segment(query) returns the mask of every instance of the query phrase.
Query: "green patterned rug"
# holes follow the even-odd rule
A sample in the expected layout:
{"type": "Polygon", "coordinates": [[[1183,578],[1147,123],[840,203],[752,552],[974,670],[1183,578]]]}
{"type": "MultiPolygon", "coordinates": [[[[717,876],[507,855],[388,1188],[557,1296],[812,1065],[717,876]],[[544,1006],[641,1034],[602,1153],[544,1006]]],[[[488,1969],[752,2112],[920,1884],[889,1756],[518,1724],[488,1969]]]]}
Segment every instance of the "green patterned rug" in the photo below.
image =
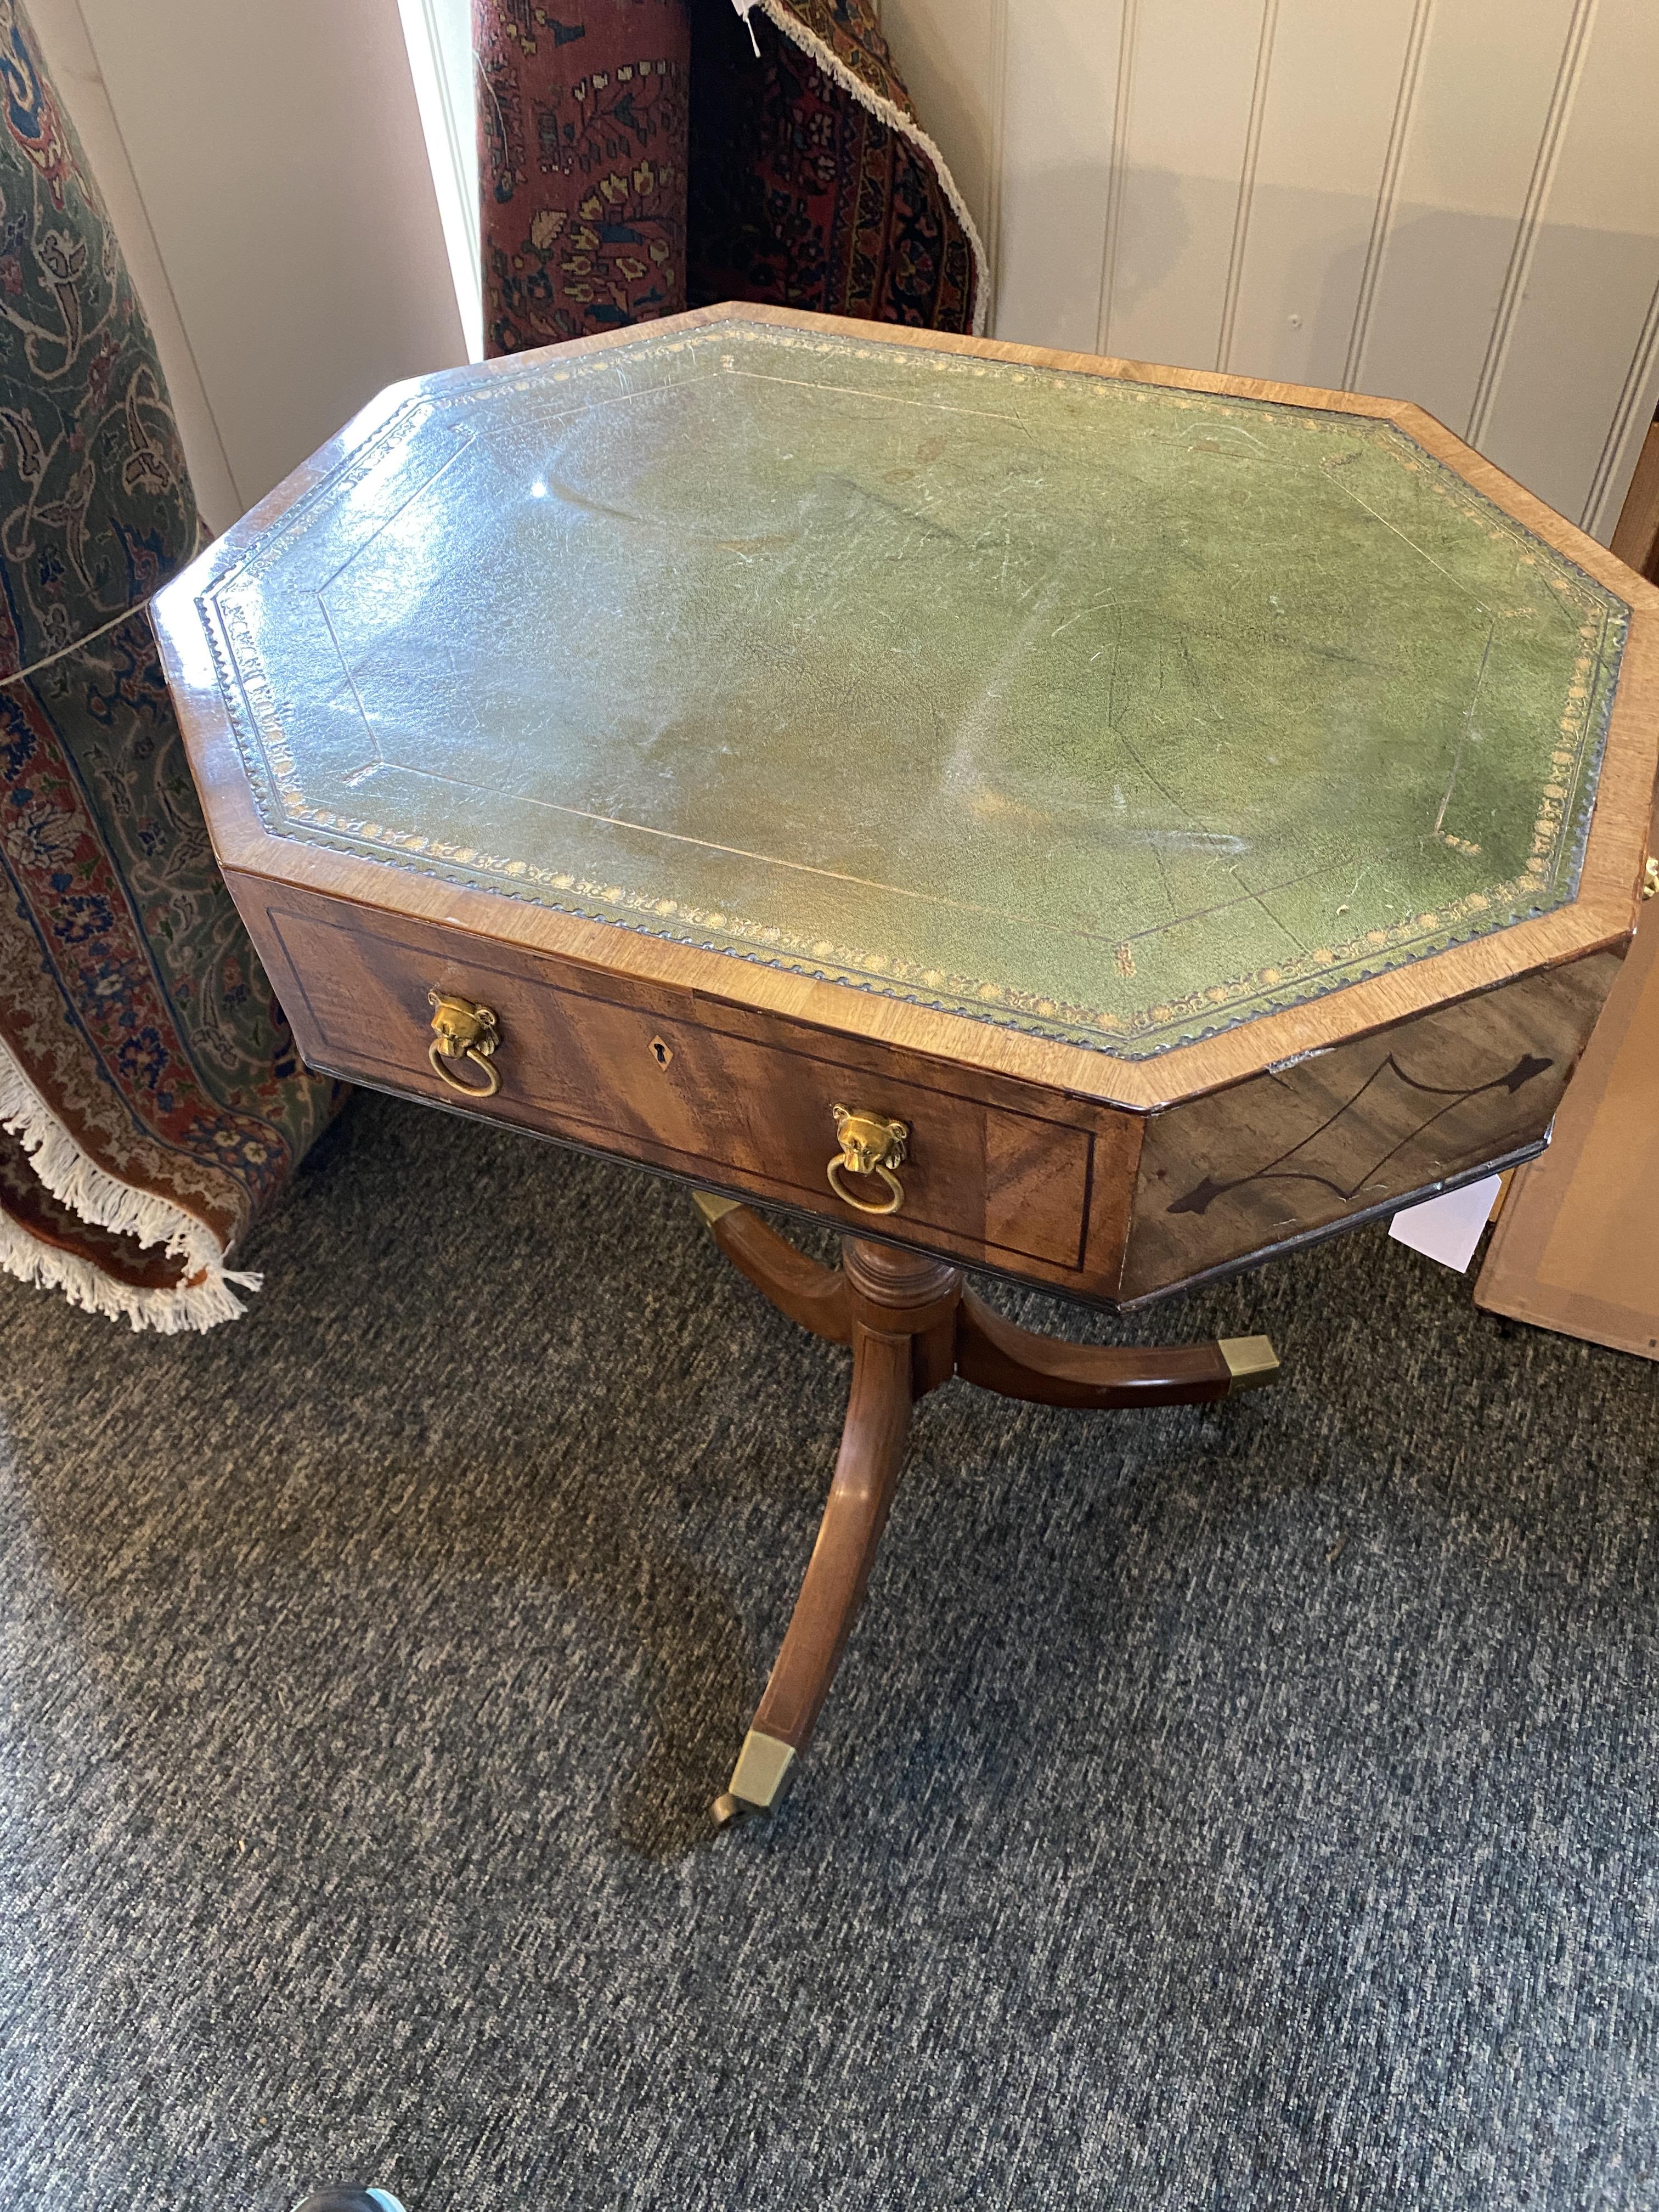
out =
{"type": "Polygon", "coordinates": [[[243,1310],[235,1291],[257,1281],[225,1264],[253,1219],[283,1186],[337,1103],[336,1086],[307,1074],[215,866],[143,606],[196,547],[198,520],[164,381],[109,222],[15,0],[0,0],[0,1266],[85,1306],[160,1331],[204,1328],[243,1310]]]}

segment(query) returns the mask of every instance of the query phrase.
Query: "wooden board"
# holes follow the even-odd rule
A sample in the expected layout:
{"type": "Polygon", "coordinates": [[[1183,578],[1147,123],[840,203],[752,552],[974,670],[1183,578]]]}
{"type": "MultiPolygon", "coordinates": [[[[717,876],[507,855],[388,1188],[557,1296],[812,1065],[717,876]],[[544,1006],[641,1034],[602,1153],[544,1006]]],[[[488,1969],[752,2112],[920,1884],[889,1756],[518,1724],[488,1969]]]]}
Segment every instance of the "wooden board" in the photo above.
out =
{"type": "Polygon", "coordinates": [[[1659,81],[1659,9],[1575,0],[1372,0],[1365,8],[1295,0],[883,0],[883,24],[994,252],[996,336],[1413,398],[1605,541],[1659,394],[1659,171],[1650,156],[1654,87],[1659,81]]]}
{"type": "Polygon", "coordinates": [[[1659,563],[1659,421],[1649,428],[1612,542],[1612,550],[1650,581],[1659,563]]]}
{"type": "Polygon", "coordinates": [[[1560,1109],[1549,1151],[1515,1176],[1474,1294],[1484,1309],[1651,1358],[1659,1358],[1659,914],[1638,934],[1560,1109]]]}

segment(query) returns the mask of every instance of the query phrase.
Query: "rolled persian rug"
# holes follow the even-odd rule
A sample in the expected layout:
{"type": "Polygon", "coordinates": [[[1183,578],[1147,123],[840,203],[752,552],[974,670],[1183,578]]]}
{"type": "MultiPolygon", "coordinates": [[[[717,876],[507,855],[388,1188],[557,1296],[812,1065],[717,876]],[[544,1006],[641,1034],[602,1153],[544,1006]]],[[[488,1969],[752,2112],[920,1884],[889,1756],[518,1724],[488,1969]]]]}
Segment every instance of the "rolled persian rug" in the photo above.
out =
{"type": "Polygon", "coordinates": [[[960,331],[982,330],[988,288],[983,246],[940,151],[923,129],[867,0],[568,0],[556,9],[526,8],[520,0],[472,0],[478,71],[486,350],[499,356],[728,300],[765,301],[830,314],[960,331]]]}
{"type": "Polygon", "coordinates": [[[15,0],[0,0],[0,1266],[87,1309],[165,1332],[207,1328],[244,1310],[236,1291],[258,1281],[227,1265],[255,1217],[271,1202],[339,1102],[339,1086],[307,1073],[216,870],[143,607],[197,548],[198,520],[166,387],[112,228],[15,0]]]}

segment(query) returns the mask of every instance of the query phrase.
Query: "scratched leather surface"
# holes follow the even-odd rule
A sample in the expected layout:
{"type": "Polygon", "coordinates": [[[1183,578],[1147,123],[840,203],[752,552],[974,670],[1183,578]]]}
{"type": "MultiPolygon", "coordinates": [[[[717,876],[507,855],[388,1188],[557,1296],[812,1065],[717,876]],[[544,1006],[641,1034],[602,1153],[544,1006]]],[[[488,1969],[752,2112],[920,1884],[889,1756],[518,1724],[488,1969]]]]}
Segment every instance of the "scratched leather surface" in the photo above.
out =
{"type": "Polygon", "coordinates": [[[1572,896],[1626,618],[1623,605],[1387,423],[737,321],[574,360],[550,352],[512,378],[471,369],[433,378],[203,601],[252,777],[270,827],[585,914],[1139,1057],[1510,923],[1572,896]]]}

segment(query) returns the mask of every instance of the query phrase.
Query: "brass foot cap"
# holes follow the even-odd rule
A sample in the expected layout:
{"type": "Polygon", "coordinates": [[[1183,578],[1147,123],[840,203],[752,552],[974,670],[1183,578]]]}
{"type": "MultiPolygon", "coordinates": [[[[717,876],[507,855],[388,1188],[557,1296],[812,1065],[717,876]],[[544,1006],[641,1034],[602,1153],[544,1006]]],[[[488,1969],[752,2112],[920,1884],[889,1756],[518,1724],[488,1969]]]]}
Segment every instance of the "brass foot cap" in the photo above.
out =
{"type": "Polygon", "coordinates": [[[720,1795],[714,1801],[711,1809],[717,1826],[725,1826],[744,1814],[754,1809],[729,1792],[720,1795]]]}
{"type": "Polygon", "coordinates": [[[692,1192],[693,1202],[705,1225],[712,1230],[716,1222],[726,1213],[738,1209],[742,1201],[698,1189],[692,1192]]]}
{"type": "Polygon", "coordinates": [[[752,1729],[747,1734],[730,1783],[728,1795],[744,1808],[770,1813],[780,1801],[797,1755],[793,1746],[752,1729]]]}
{"type": "Polygon", "coordinates": [[[1218,1340],[1218,1346],[1230,1370],[1229,1395],[1248,1389],[1267,1386],[1278,1379],[1281,1365],[1270,1340],[1266,1335],[1218,1340]]]}

